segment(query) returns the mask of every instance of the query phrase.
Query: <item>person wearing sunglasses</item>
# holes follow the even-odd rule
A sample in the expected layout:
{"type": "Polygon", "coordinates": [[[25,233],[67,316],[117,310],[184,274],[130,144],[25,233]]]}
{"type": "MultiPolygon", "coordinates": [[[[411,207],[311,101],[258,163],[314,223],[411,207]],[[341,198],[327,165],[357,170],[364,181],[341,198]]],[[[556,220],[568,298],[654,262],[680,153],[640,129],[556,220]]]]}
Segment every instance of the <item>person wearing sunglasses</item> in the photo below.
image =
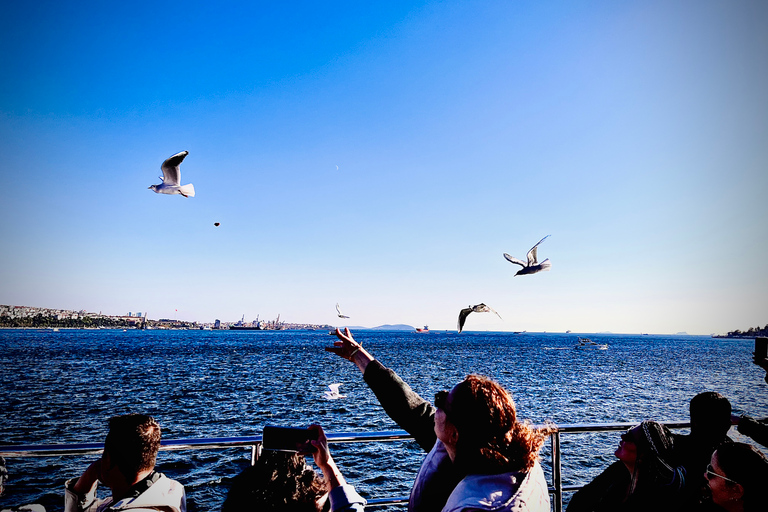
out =
{"type": "Polygon", "coordinates": [[[614,453],[618,460],[612,464],[592,481],[574,494],[567,507],[567,512],[603,512],[626,511],[670,511],[679,510],[684,472],[671,463],[673,440],[672,434],[665,426],[653,421],[644,421],[621,435],[619,445],[614,453]]]}
{"type": "Polygon", "coordinates": [[[754,447],[744,443],[735,442],[722,445],[712,454],[710,462],[705,471],[704,476],[711,495],[711,500],[717,507],[705,510],[724,510],[728,512],[750,512],[765,511],[768,507],[768,460],[765,455],[754,447]]]}
{"type": "Polygon", "coordinates": [[[513,398],[501,385],[486,377],[471,374],[450,390],[440,391],[435,395],[434,406],[417,394],[393,371],[385,367],[355,340],[349,330],[336,330],[337,342],[326,350],[354,363],[388,415],[402,428],[411,434],[419,445],[428,453],[421,465],[409,498],[408,512],[450,512],[467,510],[480,511],[484,510],[526,512],[543,512],[551,510],[546,481],[538,460],[538,454],[552,428],[535,428],[527,422],[519,421],[513,398]]]}

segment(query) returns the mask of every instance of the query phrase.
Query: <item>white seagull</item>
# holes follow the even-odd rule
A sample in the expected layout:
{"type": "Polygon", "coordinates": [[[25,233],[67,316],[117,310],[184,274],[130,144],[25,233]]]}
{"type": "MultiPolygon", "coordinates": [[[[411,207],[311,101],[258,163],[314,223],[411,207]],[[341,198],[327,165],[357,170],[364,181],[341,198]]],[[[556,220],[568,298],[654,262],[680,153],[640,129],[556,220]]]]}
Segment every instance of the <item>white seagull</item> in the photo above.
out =
{"type": "Polygon", "coordinates": [[[516,273],[515,276],[520,275],[533,274],[542,271],[551,269],[551,264],[547,258],[539,264],[537,260],[537,246],[551,235],[547,235],[531,248],[527,254],[527,263],[513,257],[506,253],[502,255],[510,262],[524,267],[516,273]]]}
{"type": "Polygon", "coordinates": [[[195,192],[193,184],[180,185],[180,164],[188,154],[188,151],[183,151],[172,156],[164,161],[161,167],[163,174],[160,178],[163,183],[156,185],[152,185],[148,188],[158,193],[167,194],[180,194],[185,197],[195,197],[195,192]]]}
{"type": "Polygon", "coordinates": [[[459,314],[458,321],[458,333],[461,333],[466,319],[470,313],[475,312],[479,313],[486,312],[491,312],[497,315],[501,319],[500,315],[494,310],[488,306],[483,303],[473,306],[469,306],[461,310],[459,314]]]}
{"type": "Polygon", "coordinates": [[[339,392],[339,387],[343,384],[339,383],[336,383],[328,385],[329,390],[324,392],[325,398],[329,400],[333,400],[346,397],[346,395],[341,395],[339,392]]]}
{"type": "Polygon", "coordinates": [[[336,307],[336,308],[338,315],[339,318],[350,318],[350,317],[345,315],[341,312],[339,304],[337,302],[336,307]]]}

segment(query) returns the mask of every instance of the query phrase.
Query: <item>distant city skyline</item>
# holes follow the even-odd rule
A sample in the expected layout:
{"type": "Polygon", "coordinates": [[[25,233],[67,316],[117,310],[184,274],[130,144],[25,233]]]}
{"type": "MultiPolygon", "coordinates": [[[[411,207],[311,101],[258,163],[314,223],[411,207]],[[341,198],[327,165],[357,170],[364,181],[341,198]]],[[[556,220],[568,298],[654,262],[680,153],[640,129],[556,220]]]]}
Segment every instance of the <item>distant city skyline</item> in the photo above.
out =
{"type": "Polygon", "coordinates": [[[709,334],[766,325],[768,229],[768,30],[768,3],[759,1],[491,2],[234,2],[215,6],[195,0],[183,3],[8,4],[0,24],[0,56],[4,72],[0,85],[0,240],[0,303],[103,312],[113,315],[138,310],[153,316],[211,322],[261,318],[338,325],[337,302],[353,325],[405,324],[454,330],[460,309],[484,302],[501,315],[470,315],[465,330],[709,334]],[[181,182],[195,184],[195,198],[154,194],[162,161],[185,150],[181,182]],[[551,271],[513,277],[519,267],[503,259],[504,252],[519,258],[544,235],[551,235],[539,248],[539,260],[550,258],[551,271]]]}

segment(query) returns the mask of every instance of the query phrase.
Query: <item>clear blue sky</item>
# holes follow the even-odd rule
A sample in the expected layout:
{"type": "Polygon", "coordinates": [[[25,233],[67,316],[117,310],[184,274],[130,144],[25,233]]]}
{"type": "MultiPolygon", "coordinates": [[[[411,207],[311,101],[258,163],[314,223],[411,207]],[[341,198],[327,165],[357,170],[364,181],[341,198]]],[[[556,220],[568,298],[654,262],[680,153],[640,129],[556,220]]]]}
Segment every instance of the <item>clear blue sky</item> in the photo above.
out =
{"type": "Polygon", "coordinates": [[[581,1],[543,2],[507,0],[495,2],[17,2],[6,5],[0,21],[0,226],[0,303],[124,314],[133,311],[197,321],[280,318],[290,322],[337,323],[334,305],[340,302],[352,325],[399,323],[454,330],[459,308],[485,301],[502,315],[471,315],[466,329],[594,332],[709,333],[768,324],[768,3],[761,1],[581,1]],[[195,184],[197,197],[156,195],[146,187],[158,181],[163,159],[187,149],[181,182],[195,184]],[[549,233],[538,254],[552,261],[552,271],[513,278],[518,268],[502,259],[504,251],[523,259],[530,246],[549,233]]]}

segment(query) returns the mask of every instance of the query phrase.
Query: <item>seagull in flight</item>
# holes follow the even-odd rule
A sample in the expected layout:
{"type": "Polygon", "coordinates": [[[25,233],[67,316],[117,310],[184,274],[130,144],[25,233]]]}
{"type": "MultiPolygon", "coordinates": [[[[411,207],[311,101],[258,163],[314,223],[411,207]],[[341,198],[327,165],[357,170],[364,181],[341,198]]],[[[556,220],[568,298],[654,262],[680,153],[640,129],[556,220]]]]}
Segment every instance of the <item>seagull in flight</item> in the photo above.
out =
{"type": "Polygon", "coordinates": [[[346,397],[346,395],[341,395],[339,392],[339,387],[343,384],[339,383],[335,383],[328,385],[329,390],[324,392],[325,398],[329,400],[333,400],[346,397]]]}
{"type": "Polygon", "coordinates": [[[350,317],[345,315],[341,312],[339,304],[337,302],[336,307],[336,308],[338,315],[339,318],[350,318],[350,317]]]}
{"type": "Polygon", "coordinates": [[[161,167],[163,174],[160,178],[163,183],[156,185],[152,185],[148,188],[158,193],[167,194],[180,194],[185,197],[195,197],[195,192],[193,184],[180,185],[180,164],[188,154],[188,151],[183,151],[170,157],[164,161],[161,167]]]}
{"type": "Polygon", "coordinates": [[[531,248],[527,254],[527,263],[513,257],[506,253],[502,255],[510,262],[524,267],[516,273],[515,276],[520,275],[532,274],[552,268],[548,258],[539,263],[537,259],[537,246],[551,235],[547,235],[531,248]]]}
{"type": "Polygon", "coordinates": [[[473,312],[479,313],[486,312],[491,312],[497,315],[501,319],[500,315],[494,310],[488,306],[483,303],[473,306],[469,306],[461,310],[459,314],[458,321],[458,333],[461,333],[465,322],[469,314],[473,312]]]}

